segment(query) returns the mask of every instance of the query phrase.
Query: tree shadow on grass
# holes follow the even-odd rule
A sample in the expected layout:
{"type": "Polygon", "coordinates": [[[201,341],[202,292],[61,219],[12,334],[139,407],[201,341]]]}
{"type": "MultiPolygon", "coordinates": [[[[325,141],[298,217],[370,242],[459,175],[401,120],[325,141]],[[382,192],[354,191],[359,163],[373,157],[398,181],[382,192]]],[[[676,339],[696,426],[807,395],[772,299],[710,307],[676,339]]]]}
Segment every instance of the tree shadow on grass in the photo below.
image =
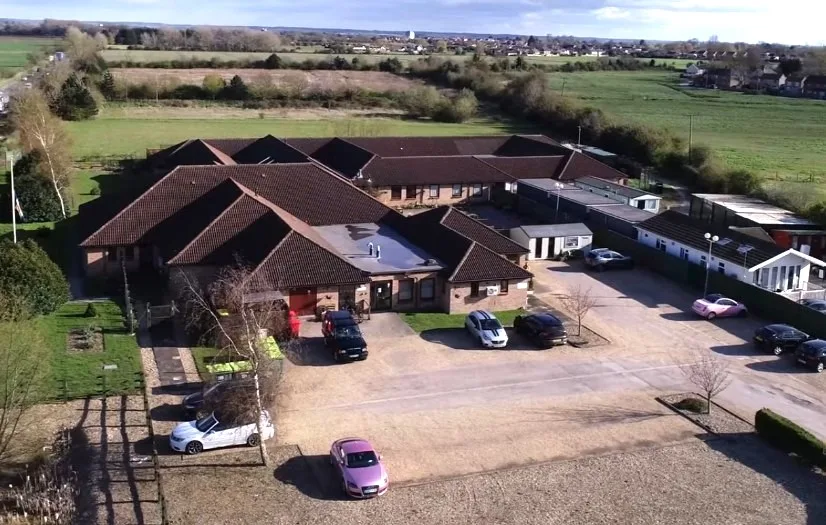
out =
{"type": "Polygon", "coordinates": [[[826,522],[826,498],[822,495],[826,494],[826,476],[798,460],[766,444],[755,434],[729,434],[722,436],[728,439],[717,439],[705,441],[708,447],[768,478],[799,500],[806,507],[807,517],[806,525],[821,525],[826,522]]]}

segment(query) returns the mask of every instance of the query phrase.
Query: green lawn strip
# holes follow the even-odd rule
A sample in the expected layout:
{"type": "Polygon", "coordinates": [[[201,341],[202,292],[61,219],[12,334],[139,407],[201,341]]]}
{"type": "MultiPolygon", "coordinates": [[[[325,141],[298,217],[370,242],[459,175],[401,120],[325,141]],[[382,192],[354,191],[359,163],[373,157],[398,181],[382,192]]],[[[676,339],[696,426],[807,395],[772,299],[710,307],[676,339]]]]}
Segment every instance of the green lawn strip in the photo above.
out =
{"type": "MultiPolygon", "coordinates": [[[[420,333],[428,330],[464,328],[466,314],[424,313],[399,313],[399,315],[415,332],[420,333]]],[[[522,310],[510,310],[506,311],[491,312],[495,315],[502,325],[508,327],[513,325],[514,318],[518,315],[523,315],[526,313],[522,310]]]]}
{"type": "Polygon", "coordinates": [[[193,347],[191,351],[197,370],[202,379],[209,376],[209,373],[207,369],[207,362],[219,354],[217,349],[210,347],[193,347]]]}
{"type": "Polygon", "coordinates": [[[51,399],[77,398],[100,394],[103,388],[104,375],[107,391],[112,394],[132,394],[139,390],[137,375],[142,369],[137,341],[124,330],[121,306],[112,301],[95,302],[98,317],[88,318],[83,316],[88,303],[68,303],[52,314],[42,317],[37,320],[43,339],[52,352],[51,368],[47,384],[42,386],[45,396],[51,399]],[[67,335],[72,328],[82,328],[90,325],[97,326],[103,330],[104,352],[69,352],[67,348],[67,335]],[[117,369],[104,371],[103,365],[117,364],[117,369]]]}

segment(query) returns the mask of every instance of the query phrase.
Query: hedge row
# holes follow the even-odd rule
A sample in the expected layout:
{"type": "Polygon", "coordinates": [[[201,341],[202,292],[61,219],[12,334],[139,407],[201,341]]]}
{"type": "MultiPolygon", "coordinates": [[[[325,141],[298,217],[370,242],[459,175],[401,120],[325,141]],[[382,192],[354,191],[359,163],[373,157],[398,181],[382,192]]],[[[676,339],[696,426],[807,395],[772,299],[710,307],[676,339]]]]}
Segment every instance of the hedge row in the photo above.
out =
{"type": "Polygon", "coordinates": [[[822,468],[826,468],[826,444],[808,431],[790,420],[764,407],[755,414],[755,427],[758,435],[772,445],[788,453],[792,453],[822,468]]]}

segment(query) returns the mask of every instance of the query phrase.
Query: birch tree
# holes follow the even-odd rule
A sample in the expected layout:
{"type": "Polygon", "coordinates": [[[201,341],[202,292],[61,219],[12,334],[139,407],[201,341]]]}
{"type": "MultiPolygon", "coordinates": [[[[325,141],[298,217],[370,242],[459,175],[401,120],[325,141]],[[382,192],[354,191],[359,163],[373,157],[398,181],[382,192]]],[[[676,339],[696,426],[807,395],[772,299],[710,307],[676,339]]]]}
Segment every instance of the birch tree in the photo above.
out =
{"type": "Polygon", "coordinates": [[[40,155],[42,172],[48,174],[60,205],[63,218],[67,217],[66,205],[64,197],[64,190],[69,186],[69,175],[71,168],[70,141],[61,120],[52,113],[46,100],[41,92],[35,89],[30,89],[24,91],[16,97],[11,106],[11,120],[14,127],[19,133],[21,144],[27,153],[37,151],[40,155]]]}
{"type": "Polygon", "coordinates": [[[239,398],[226,399],[220,406],[229,410],[226,416],[239,421],[254,416],[259,437],[259,451],[264,465],[270,465],[261,427],[262,414],[273,403],[280,378],[280,364],[270,357],[265,340],[266,335],[278,336],[285,326],[286,320],[281,302],[253,293],[249,269],[240,264],[233,266],[222,269],[207,290],[203,291],[197,279],[184,271],[178,272],[176,278],[182,286],[188,326],[201,332],[205,338],[211,339],[219,350],[219,355],[248,362],[254,386],[254,397],[251,415],[249,397],[243,389],[233,389],[239,398]]]}

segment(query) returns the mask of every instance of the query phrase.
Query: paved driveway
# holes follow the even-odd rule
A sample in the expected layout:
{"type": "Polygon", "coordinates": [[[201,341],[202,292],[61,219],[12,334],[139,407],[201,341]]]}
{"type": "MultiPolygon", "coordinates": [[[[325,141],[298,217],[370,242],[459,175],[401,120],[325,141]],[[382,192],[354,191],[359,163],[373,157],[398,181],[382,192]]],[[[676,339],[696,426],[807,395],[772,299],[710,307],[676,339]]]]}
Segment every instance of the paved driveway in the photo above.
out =
{"type": "Polygon", "coordinates": [[[710,322],[696,316],[689,310],[696,294],[668,279],[642,269],[600,273],[586,272],[581,263],[533,263],[531,270],[535,273],[537,295],[550,303],[558,302],[558,295],[577,285],[589,288],[598,299],[598,305],[586,316],[585,323],[614,343],[602,352],[606,355],[619,355],[655,365],[664,362],[680,362],[689,360],[694,349],[708,349],[732,359],[733,383],[719,396],[721,400],[747,418],[752,418],[755,411],[763,407],[769,407],[800,423],[819,435],[826,436],[826,374],[817,374],[795,367],[790,356],[775,357],[757,352],[750,343],[754,330],[767,322],[752,317],[743,319],[720,319],[710,322]]]}
{"type": "Polygon", "coordinates": [[[372,320],[363,325],[371,353],[367,361],[334,366],[323,350],[317,323],[306,324],[307,358],[304,367],[290,363],[286,367],[284,393],[278,412],[279,443],[297,444],[305,455],[322,461],[333,439],[353,435],[369,438],[383,452],[395,482],[413,482],[546,461],[643,448],[693,439],[696,428],[666,410],[652,399],[661,388],[682,380],[676,364],[666,361],[658,363],[620,356],[605,358],[597,349],[588,351],[569,348],[539,351],[517,338],[512,350],[475,350],[462,330],[408,335],[390,320],[383,320],[384,330],[371,327],[372,320]]]}

